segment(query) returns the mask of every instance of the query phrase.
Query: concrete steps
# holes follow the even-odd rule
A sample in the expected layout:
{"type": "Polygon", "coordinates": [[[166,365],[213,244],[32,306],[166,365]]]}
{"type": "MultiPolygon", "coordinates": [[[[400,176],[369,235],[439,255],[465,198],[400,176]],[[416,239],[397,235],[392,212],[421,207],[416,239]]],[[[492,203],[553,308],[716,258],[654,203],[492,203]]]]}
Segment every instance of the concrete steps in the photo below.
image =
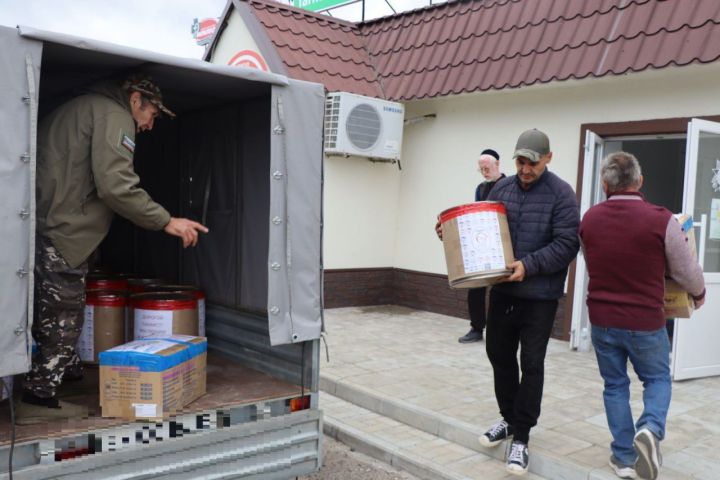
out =
{"type": "MultiPolygon", "coordinates": [[[[495,480],[517,478],[506,472],[504,463],[497,461],[491,457],[374,412],[334,396],[326,392],[321,392],[320,405],[324,413],[324,433],[332,437],[358,451],[410,473],[423,480],[495,480]]],[[[523,477],[529,480],[542,480],[543,477],[530,473],[523,477]]]]}
{"type": "MultiPolygon", "coordinates": [[[[457,337],[467,332],[467,322],[428,312],[417,311],[395,306],[353,307],[325,310],[325,319],[330,335],[331,359],[321,358],[321,390],[376,412],[379,418],[395,420],[424,432],[493,458],[493,462],[500,464],[502,449],[485,452],[475,440],[487,426],[497,420],[497,407],[493,392],[493,371],[485,351],[486,344],[458,344],[457,337]]],[[[603,400],[603,382],[598,372],[597,361],[593,353],[570,351],[567,343],[551,339],[545,361],[545,383],[540,423],[531,433],[530,451],[532,471],[546,478],[575,480],[600,479],[616,480],[608,464],[611,438],[607,425],[603,400]]],[[[719,480],[720,466],[720,376],[674,383],[666,437],[662,444],[664,463],[660,476],[664,480],[676,479],[719,480]]],[[[631,387],[631,406],[636,415],[642,410],[642,384],[634,378],[631,387]]]]}
{"type": "MultiPolygon", "coordinates": [[[[440,444],[452,451],[462,452],[469,458],[476,456],[471,461],[482,467],[480,471],[490,466],[497,467],[504,474],[505,444],[492,449],[481,446],[477,439],[484,432],[479,427],[422,407],[384,395],[366,388],[321,376],[321,406],[326,412],[325,433],[359,449],[364,448],[371,450],[363,452],[404,469],[422,478],[436,479],[453,478],[497,478],[484,475],[472,476],[463,470],[457,477],[455,472],[420,455],[420,459],[414,459],[395,445],[392,440],[370,439],[366,437],[367,429],[376,430],[388,425],[405,427],[410,438],[426,438],[433,444],[440,444]],[[331,412],[339,412],[335,407],[326,410],[323,398],[330,405],[340,406],[361,416],[349,423],[331,412]],[[419,433],[430,436],[423,437],[419,433]]],[[[612,480],[617,478],[608,466],[598,468],[574,462],[566,456],[547,450],[531,442],[530,447],[531,458],[529,471],[536,478],[545,478],[555,480],[612,480]]],[[[662,472],[662,479],[679,479],[688,477],[665,467],[662,472]]]]}

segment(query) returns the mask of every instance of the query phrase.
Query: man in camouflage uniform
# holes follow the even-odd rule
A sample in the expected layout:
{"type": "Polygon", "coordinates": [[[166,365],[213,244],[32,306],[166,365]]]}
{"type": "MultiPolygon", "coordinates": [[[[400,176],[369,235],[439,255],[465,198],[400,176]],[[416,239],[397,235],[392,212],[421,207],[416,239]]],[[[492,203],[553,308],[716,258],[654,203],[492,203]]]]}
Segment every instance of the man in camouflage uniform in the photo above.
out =
{"type": "Polygon", "coordinates": [[[173,217],[141,188],[133,164],[136,132],[150,131],[161,112],[172,117],[173,113],[163,105],[160,90],[148,76],[134,75],[122,82],[98,85],[59,107],[40,122],[38,134],[37,181],[37,223],[35,285],[35,312],[32,330],[38,349],[25,380],[23,397],[18,407],[18,424],[44,423],[52,419],[82,416],[88,412],[82,407],[57,400],[56,395],[68,365],[75,368],[78,364],[74,349],[80,334],[84,318],[85,284],[89,258],[108,232],[115,212],[141,227],[150,230],[160,230],[182,239],[184,247],[197,245],[198,232],[208,232],[205,227],[191,220],[173,217]]]}
{"type": "Polygon", "coordinates": [[[88,270],[87,261],[72,269],[48,238],[38,235],[36,244],[35,259],[35,304],[32,334],[38,346],[38,354],[45,359],[33,363],[25,384],[26,390],[36,390],[41,395],[43,390],[56,390],[66,372],[71,372],[72,377],[79,375],[79,360],[74,348],[82,329],[85,297],[85,288],[84,279],[88,270]],[[66,367],[61,370],[56,367],[61,363],[66,367]]]}

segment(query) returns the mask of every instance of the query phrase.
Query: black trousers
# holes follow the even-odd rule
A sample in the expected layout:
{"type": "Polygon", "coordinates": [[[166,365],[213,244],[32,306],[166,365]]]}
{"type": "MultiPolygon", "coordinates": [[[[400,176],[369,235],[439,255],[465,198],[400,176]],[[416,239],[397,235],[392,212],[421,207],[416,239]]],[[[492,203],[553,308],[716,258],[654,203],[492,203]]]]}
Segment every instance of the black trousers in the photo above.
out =
{"type": "Polygon", "coordinates": [[[557,300],[529,300],[506,295],[492,289],[490,296],[489,312],[486,331],[486,351],[493,368],[495,393],[501,415],[515,430],[514,439],[528,443],[530,429],[536,425],[540,412],[544,381],[544,360],[558,304],[557,300]],[[520,346],[520,364],[518,367],[517,352],[520,346]]]}
{"type": "Polygon", "coordinates": [[[482,288],[468,289],[468,307],[472,329],[477,331],[482,332],[486,324],[486,288],[482,288]]]}

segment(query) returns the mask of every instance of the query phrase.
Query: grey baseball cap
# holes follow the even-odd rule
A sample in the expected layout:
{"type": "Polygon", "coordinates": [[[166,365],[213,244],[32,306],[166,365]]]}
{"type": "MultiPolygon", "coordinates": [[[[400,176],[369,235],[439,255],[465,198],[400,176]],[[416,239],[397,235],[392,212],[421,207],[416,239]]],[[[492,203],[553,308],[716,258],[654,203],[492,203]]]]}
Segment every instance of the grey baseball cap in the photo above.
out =
{"type": "Polygon", "coordinates": [[[524,132],[520,135],[517,141],[513,158],[522,157],[528,158],[531,162],[536,163],[540,160],[541,157],[550,153],[550,147],[549,140],[546,134],[536,129],[532,129],[524,132]]]}

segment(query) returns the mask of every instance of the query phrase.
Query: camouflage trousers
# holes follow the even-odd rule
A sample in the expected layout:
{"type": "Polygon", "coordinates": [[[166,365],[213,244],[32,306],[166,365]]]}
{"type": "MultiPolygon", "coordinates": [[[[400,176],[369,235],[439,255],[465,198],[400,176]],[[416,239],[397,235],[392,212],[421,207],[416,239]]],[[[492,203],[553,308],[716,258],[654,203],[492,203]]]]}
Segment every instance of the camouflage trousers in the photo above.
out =
{"type": "Polygon", "coordinates": [[[80,362],[75,350],[84,320],[85,290],[85,280],[88,270],[87,261],[75,268],[71,268],[49,239],[38,235],[36,241],[34,307],[32,334],[37,346],[37,352],[33,358],[32,366],[25,379],[24,389],[42,398],[54,397],[65,374],[77,375],[82,373],[80,362]]]}

